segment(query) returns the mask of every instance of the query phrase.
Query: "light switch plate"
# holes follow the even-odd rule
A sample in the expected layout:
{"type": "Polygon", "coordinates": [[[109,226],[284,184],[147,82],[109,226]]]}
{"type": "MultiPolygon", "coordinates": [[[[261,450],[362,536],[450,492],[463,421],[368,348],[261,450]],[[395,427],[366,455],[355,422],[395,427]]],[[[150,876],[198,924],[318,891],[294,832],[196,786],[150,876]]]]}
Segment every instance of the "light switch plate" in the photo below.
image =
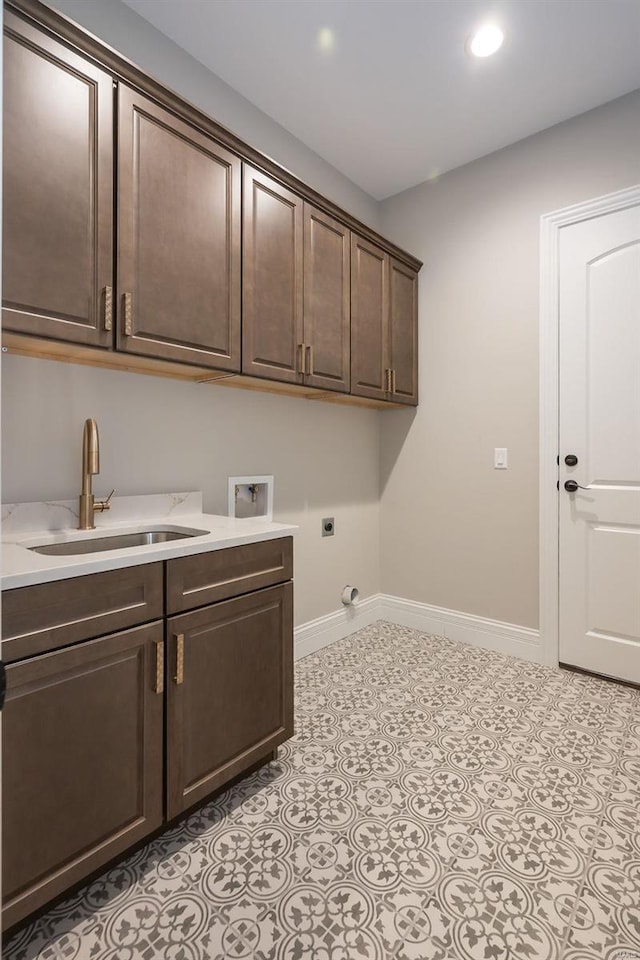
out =
{"type": "Polygon", "coordinates": [[[494,448],[494,469],[508,469],[508,448],[494,448]]]}

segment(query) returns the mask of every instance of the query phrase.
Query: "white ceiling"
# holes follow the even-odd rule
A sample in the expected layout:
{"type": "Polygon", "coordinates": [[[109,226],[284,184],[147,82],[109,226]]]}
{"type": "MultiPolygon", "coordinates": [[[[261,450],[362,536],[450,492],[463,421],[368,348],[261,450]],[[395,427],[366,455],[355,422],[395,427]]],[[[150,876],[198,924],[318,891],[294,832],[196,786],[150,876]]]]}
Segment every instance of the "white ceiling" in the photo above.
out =
{"type": "Polygon", "coordinates": [[[124,0],[133,9],[375,198],[379,200],[640,87],[640,0],[124,0]],[[506,33],[505,45],[494,57],[482,61],[469,58],[463,46],[473,28],[487,19],[499,24],[506,33]],[[331,30],[332,49],[323,49],[319,39],[322,30],[331,30]]]}

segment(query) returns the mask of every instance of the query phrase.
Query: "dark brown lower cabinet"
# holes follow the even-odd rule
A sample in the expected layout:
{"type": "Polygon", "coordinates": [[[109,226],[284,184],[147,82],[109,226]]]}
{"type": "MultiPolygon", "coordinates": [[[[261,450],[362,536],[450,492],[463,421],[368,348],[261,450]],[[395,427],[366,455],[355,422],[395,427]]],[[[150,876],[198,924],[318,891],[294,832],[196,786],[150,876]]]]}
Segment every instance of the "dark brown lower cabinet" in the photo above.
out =
{"type": "Polygon", "coordinates": [[[288,582],[174,617],[167,621],[168,684],[167,689],[167,815],[170,820],[264,757],[293,733],[293,702],[292,583],[288,582]]]}
{"type": "Polygon", "coordinates": [[[10,927],[156,829],[163,821],[163,704],[162,681],[163,625],[159,621],[7,666],[7,696],[2,723],[3,850],[2,857],[3,926],[10,927]]]}
{"type": "Polygon", "coordinates": [[[257,763],[268,760],[276,747],[293,734],[293,541],[288,537],[135,567],[5,591],[3,615],[7,692],[2,721],[2,882],[4,929],[11,928],[163,825],[257,763]],[[95,639],[96,631],[128,627],[95,639]],[[162,595],[166,578],[166,611],[162,595]]]}

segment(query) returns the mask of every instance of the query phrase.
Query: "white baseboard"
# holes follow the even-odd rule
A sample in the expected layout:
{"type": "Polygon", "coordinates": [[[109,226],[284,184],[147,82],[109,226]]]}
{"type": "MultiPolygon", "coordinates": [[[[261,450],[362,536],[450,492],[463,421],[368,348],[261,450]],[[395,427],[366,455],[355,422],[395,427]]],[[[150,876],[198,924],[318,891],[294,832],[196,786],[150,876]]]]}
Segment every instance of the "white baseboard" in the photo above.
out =
{"type": "Polygon", "coordinates": [[[359,602],[356,606],[350,607],[342,606],[341,609],[295,628],[294,633],[294,653],[295,659],[299,659],[335,642],[380,619],[378,607],[379,595],[374,595],[359,602]]]}
{"type": "Polygon", "coordinates": [[[494,651],[540,663],[544,662],[538,630],[392,596],[381,594],[378,598],[379,618],[426,632],[443,636],[456,641],[486,648],[494,651]]]}
{"type": "Polygon", "coordinates": [[[295,659],[306,656],[378,620],[382,620],[492,650],[504,654],[540,663],[545,662],[538,631],[533,629],[388,595],[377,594],[363,600],[355,607],[342,609],[295,628],[295,659]]]}

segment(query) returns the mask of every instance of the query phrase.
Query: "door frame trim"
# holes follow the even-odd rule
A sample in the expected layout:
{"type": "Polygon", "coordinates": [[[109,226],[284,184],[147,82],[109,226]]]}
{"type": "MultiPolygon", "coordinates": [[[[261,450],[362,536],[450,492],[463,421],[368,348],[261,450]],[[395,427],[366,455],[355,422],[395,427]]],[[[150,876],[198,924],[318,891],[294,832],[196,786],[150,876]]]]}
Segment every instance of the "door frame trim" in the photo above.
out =
{"type": "Polygon", "coordinates": [[[540,268],[540,421],[539,564],[540,599],[539,604],[540,639],[544,660],[548,665],[557,665],[559,658],[559,498],[557,489],[559,442],[559,249],[560,231],[567,226],[634,206],[640,205],[640,184],[630,188],[605,195],[554,211],[541,217],[540,242],[541,259],[540,268]]]}

